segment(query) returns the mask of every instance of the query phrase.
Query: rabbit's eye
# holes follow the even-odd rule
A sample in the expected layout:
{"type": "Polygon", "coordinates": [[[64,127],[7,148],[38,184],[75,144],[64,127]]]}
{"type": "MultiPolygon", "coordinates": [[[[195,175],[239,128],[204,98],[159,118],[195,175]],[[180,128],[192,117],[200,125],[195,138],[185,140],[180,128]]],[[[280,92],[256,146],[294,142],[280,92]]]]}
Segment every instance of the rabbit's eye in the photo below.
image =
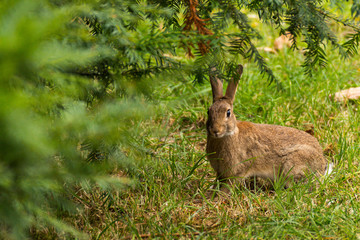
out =
{"type": "Polygon", "coordinates": [[[227,111],[227,117],[229,118],[231,114],[231,110],[229,108],[227,111]]]}

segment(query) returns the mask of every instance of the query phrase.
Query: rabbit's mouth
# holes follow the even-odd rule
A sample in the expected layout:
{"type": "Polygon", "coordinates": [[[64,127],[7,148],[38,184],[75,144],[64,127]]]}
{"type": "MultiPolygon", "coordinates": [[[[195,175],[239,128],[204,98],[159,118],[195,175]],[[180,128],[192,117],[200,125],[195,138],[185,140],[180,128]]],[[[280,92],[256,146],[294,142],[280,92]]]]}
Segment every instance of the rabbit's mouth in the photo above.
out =
{"type": "Polygon", "coordinates": [[[222,132],[212,130],[211,132],[210,130],[210,135],[214,138],[218,138],[216,139],[222,138],[224,137],[233,135],[236,132],[234,131],[229,131],[231,132],[224,131],[220,131],[222,132]]]}
{"type": "Polygon", "coordinates": [[[209,135],[211,135],[211,137],[216,138],[221,138],[226,134],[224,133],[226,132],[215,129],[209,129],[209,135]]]}
{"type": "Polygon", "coordinates": [[[225,135],[222,133],[215,132],[211,134],[213,138],[221,138],[225,135]]]}

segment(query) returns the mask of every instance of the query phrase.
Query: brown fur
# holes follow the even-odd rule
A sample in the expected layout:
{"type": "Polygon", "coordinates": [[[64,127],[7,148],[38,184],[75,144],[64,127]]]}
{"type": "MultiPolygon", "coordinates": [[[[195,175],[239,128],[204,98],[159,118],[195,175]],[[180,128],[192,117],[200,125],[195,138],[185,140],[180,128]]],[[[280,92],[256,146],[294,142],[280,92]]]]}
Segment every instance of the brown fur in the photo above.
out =
{"type": "MultiPolygon", "coordinates": [[[[229,85],[225,96],[218,96],[222,91],[222,84],[212,84],[213,90],[214,103],[209,110],[209,115],[207,123],[207,131],[208,133],[206,150],[211,164],[217,174],[218,179],[221,180],[232,178],[242,179],[254,176],[274,180],[281,175],[286,175],[292,177],[296,180],[303,178],[307,172],[314,173],[318,175],[325,173],[327,162],[323,154],[322,149],[316,138],[305,132],[293,128],[281,126],[237,121],[233,113],[233,104],[237,83],[235,82],[229,85]],[[227,116],[227,110],[230,110],[230,117],[227,116]],[[214,86],[218,88],[214,90],[214,86]]],[[[243,68],[239,67],[240,76],[243,68]]],[[[218,80],[212,77],[211,81],[218,80]]]]}

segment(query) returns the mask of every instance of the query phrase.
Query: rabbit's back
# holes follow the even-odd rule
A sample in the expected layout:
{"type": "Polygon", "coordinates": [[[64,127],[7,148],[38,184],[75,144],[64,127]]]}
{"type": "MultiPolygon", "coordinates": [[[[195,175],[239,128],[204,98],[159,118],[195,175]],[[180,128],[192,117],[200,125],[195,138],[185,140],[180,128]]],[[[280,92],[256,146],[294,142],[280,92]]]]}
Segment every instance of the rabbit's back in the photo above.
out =
{"type": "MultiPolygon", "coordinates": [[[[270,147],[280,156],[287,154],[291,152],[302,150],[307,151],[314,151],[318,153],[323,156],[321,147],[317,139],[313,136],[303,131],[294,128],[276,125],[264,124],[257,124],[253,123],[255,129],[256,135],[262,136],[258,139],[270,147]]],[[[238,122],[238,125],[243,125],[243,122],[238,122]]]]}

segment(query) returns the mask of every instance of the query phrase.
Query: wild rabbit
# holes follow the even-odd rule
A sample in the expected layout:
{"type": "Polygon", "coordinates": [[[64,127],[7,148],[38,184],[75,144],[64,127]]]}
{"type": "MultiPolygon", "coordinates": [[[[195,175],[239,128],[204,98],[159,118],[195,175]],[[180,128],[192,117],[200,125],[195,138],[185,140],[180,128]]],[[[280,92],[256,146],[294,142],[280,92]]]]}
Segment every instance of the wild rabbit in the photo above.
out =
{"type": "MultiPolygon", "coordinates": [[[[222,182],[232,183],[234,181],[254,176],[272,180],[273,181],[280,176],[290,177],[297,181],[305,176],[306,173],[314,173],[318,176],[325,173],[327,165],[327,161],[324,156],[322,149],[316,138],[305,132],[297,129],[282,126],[263,124],[257,124],[249,122],[237,121],[233,111],[233,104],[237,87],[238,81],[234,80],[229,82],[225,96],[223,94],[223,84],[213,73],[210,79],[212,88],[213,98],[213,103],[208,112],[208,119],[206,124],[207,130],[207,144],[206,151],[210,162],[217,174],[217,178],[222,182]]],[[[242,65],[239,65],[238,69],[239,79],[242,74],[243,70],[242,65]]],[[[221,189],[226,190],[222,185],[221,189]]]]}

